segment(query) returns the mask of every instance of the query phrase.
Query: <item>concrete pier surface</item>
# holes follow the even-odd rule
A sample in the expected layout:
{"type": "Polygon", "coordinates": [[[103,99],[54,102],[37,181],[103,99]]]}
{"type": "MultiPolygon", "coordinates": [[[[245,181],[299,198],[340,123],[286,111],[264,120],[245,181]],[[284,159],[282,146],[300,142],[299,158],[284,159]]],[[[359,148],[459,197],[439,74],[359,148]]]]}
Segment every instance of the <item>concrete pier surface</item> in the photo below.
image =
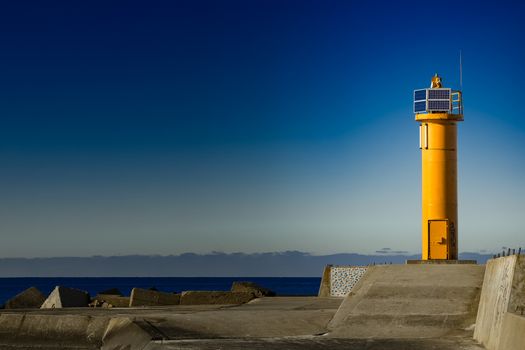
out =
{"type": "Polygon", "coordinates": [[[47,310],[5,310],[0,313],[0,349],[145,349],[327,349],[403,349],[407,350],[454,349],[474,350],[483,348],[476,345],[469,337],[457,336],[440,339],[355,339],[333,338],[328,333],[328,325],[344,298],[296,297],[271,297],[256,299],[244,305],[212,305],[101,309],[78,308],[47,310]]]}
{"type": "Polygon", "coordinates": [[[117,349],[119,345],[129,349],[141,349],[152,341],[213,339],[228,338],[272,338],[309,336],[326,333],[326,326],[337,310],[343,298],[293,297],[270,297],[257,299],[242,305],[183,305],[156,307],[97,309],[85,308],[6,310],[0,311],[0,349],[9,347],[34,349],[38,348],[117,349]]]}
{"type": "Polygon", "coordinates": [[[262,297],[240,305],[179,305],[152,307],[110,308],[18,309],[0,311],[0,349],[99,349],[105,350],[218,349],[339,349],[468,350],[485,349],[473,339],[473,335],[484,276],[485,266],[465,264],[449,265],[417,265],[380,265],[370,267],[347,297],[262,297]]]}

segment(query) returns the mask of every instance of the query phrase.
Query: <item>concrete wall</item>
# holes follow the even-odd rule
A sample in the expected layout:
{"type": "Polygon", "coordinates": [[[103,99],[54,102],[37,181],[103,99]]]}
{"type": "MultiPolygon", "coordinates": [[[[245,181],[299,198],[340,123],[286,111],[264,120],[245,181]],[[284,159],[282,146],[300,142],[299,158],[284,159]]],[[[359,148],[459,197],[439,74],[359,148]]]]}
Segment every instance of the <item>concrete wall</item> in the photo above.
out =
{"type": "Polygon", "coordinates": [[[0,313],[0,349],[20,348],[35,349],[41,348],[44,349],[58,348],[69,349],[84,349],[97,348],[101,346],[103,333],[109,321],[109,317],[103,317],[79,314],[75,314],[19,313],[0,313]]]}
{"type": "Polygon", "coordinates": [[[324,270],[318,295],[320,297],[344,297],[349,294],[365,273],[367,270],[367,266],[339,266],[327,265],[324,270]]]}
{"type": "Polygon", "coordinates": [[[338,338],[437,338],[453,334],[472,337],[472,330],[468,331],[475,321],[484,275],[485,265],[441,264],[402,265],[401,264],[369,266],[366,273],[343,302],[329,324],[330,336],[338,338]]]}
{"type": "Polygon", "coordinates": [[[361,266],[332,266],[330,273],[330,292],[331,296],[344,297],[349,294],[365,273],[367,271],[367,267],[361,266]]]}
{"type": "MultiPolygon", "coordinates": [[[[475,330],[474,334],[474,338],[485,346],[488,350],[506,350],[509,348],[499,348],[503,334],[509,330],[504,329],[504,321],[507,313],[515,313],[525,302],[525,257],[515,255],[489,260],[487,263],[478,311],[475,330]]],[[[525,349],[525,333],[522,333],[521,349],[525,349]]],[[[512,326],[513,321],[507,321],[505,324],[512,326]]]]}

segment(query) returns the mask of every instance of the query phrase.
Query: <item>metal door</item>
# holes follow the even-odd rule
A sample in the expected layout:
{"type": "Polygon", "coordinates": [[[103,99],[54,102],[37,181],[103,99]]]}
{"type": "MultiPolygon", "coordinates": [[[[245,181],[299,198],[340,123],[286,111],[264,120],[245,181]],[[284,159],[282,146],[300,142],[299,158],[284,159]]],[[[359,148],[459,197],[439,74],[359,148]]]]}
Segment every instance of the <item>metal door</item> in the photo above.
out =
{"type": "Polygon", "coordinates": [[[429,244],[429,259],[448,259],[449,255],[449,229],[448,220],[428,220],[429,244]]]}

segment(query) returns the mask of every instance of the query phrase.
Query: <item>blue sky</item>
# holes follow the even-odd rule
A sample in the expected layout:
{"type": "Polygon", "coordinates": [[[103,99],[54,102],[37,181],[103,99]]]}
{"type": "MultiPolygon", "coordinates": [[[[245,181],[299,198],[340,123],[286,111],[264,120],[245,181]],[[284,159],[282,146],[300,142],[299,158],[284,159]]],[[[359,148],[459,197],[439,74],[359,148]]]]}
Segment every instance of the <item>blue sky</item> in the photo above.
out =
{"type": "Polygon", "coordinates": [[[417,123],[413,119],[411,101],[413,89],[427,86],[432,75],[438,71],[448,87],[459,88],[459,49],[463,51],[465,119],[459,130],[459,251],[497,251],[503,246],[525,246],[525,237],[520,218],[525,209],[524,158],[525,120],[520,109],[525,78],[524,6],[516,3],[419,2],[311,1],[253,1],[104,1],[82,2],[56,1],[18,1],[4,4],[0,16],[0,161],[0,209],[1,257],[140,254],[175,254],[185,252],[236,251],[249,252],[299,250],[320,254],[339,252],[369,253],[384,247],[416,253],[420,251],[420,160],[417,123]]]}

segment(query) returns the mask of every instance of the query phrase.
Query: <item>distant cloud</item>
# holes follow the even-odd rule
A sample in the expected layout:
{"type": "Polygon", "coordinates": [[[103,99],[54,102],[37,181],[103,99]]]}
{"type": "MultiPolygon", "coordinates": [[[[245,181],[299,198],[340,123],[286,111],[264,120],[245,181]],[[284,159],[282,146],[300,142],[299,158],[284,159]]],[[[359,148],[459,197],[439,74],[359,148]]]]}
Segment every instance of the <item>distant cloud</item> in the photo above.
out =
{"type": "Polygon", "coordinates": [[[395,251],[390,248],[382,248],[382,249],[375,251],[375,253],[382,254],[407,254],[410,252],[406,251],[400,251],[402,250],[395,251]]]}
{"type": "MultiPolygon", "coordinates": [[[[370,255],[351,253],[343,253],[327,255],[313,255],[306,252],[296,251],[249,253],[238,252],[234,253],[214,252],[206,254],[186,253],[178,255],[133,255],[111,256],[73,257],[31,258],[0,258],[0,277],[135,277],[139,276],[156,277],[237,277],[241,276],[256,277],[320,277],[326,264],[362,266],[387,263],[404,264],[407,259],[420,259],[420,254],[408,254],[403,250],[395,251],[389,248],[376,251],[376,255],[370,255]]],[[[480,263],[485,263],[488,259],[492,258],[492,254],[468,253],[460,253],[460,259],[471,260],[476,260],[480,263]]]]}

